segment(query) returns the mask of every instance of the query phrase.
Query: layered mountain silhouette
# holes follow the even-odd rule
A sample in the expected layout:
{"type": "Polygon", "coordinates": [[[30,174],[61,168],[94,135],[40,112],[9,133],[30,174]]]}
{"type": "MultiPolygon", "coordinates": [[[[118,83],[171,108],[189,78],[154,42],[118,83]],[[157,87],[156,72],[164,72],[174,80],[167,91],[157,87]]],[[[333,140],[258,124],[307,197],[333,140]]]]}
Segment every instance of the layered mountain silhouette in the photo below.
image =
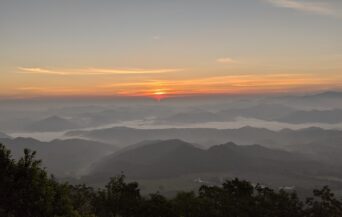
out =
{"type": "Polygon", "coordinates": [[[311,156],[319,161],[329,163],[333,165],[342,165],[342,135],[338,136],[340,137],[332,137],[325,139],[319,140],[304,144],[296,145],[289,147],[290,150],[297,152],[306,154],[311,156]]]}
{"type": "Polygon", "coordinates": [[[225,129],[203,128],[180,128],[158,129],[141,129],[122,127],[111,128],[87,131],[73,131],[66,134],[69,136],[78,136],[102,141],[104,142],[116,144],[121,147],[147,140],[159,140],[178,139],[192,143],[200,144],[206,146],[211,146],[217,144],[221,144],[227,141],[231,141],[241,145],[256,144],[261,144],[264,146],[275,148],[285,148],[292,145],[305,144],[319,140],[321,141],[327,139],[341,136],[342,132],[338,130],[326,130],[319,128],[307,128],[299,130],[294,130],[286,129],[278,131],[273,131],[261,128],[245,127],[237,129],[225,129]]]}
{"type": "Polygon", "coordinates": [[[271,99],[273,100],[277,100],[281,102],[283,104],[291,105],[296,107],[300,107],[303,106],[306,108],[317,108],[322,109],[341,108],[342,104],[342,92],[336,91],[327,91],[321,93],[315,94],[301,95],[303,96],[294,95],[290,96],[288,95],[286,96],[282,96],[271,99]]]}
{"type": "Polygon", "coordinates": [[[297,111],[290,114],[281,118],[277,119],[277,121],[291,123],[297,124],[304,123],[329,123],[333,124],[336,123],[341,123],[342,121],[342,110],[340,109],[336,109],[332,110],[321,110],[301,111],[297,111]]]}
{"type": "Polygon", "coordinates": [[[6,134],[2,132],[0,132],[0,138],[9,138],[11,137],[6,134]]]}
{"type": "Polygon", "coordinates": [[[167,123],[193,123],[210,122],[231,121],[239,117],[252,118],[266,120],[271,120],[278,119],[285,116],[290,114],[296,110],[290,107],[284,105],[278,104],[269,104],[261,104],[253,106],[240,108],[235,108],[225,109],[218,112],[213,112],[202,110],[198,110],[178,113],[168,116],[164,118],[160,118],[159,121],[167,123]]]}
{"type": "Polygon", "coordinates": [[[71,121],[67,119],[59,117],[60,116],[52,116],[39,121],[37,121],[35,122],[30,124],[25,127],[25,130],[33,132],[48,132],[61,131],[79,128],[79,126],[71,121]]]}
{"type": "Polygon", "coordinates": [[[229,120],[234,119],[232,118],[240,117],[253,118],[265,120],[272,120],[277,119],[290,114],[296,110],[290,107],[284,105],[278,104],[261,104],[254,106],[245,108],[233,109],[223,110],[217,113],[217,115],[218,115],[224,119],[229,120]]]}
{"type": "Polygon", "coordinates": [[[310,98],[325,98],[332,99],[330,98],[335,99],[342,99],[342,92],[336,91],[328,91],[320,93],[307,96],[305,97],[310,98]]]}
{"type": "MultiPolygon", "coordinates": [[[[128,177],[136,179],[169,179],[191,174],[233,174],[233,176],[248,177],[264,181],[268,183],[276,182],[282,184],[288,180],[292,180],[295,183],[299,184],[303,182],[320,183],[320,180],[314,177],[335,177],[342,178],[342,172],[338,169],[315,161],[305,155],[266,148],[259,145],[239,146],[233,143],[228,143],[211,147],[205,150],[195,147],[191,144],[180,140],[168,140],[164,141],[155,141],[151,143],[141,144],[132,149],[110,155],[106,157],[92,166],[90,174],[83,179],[99,182],[114,175],[124,172],[128,177]]],[[[327,182],[330,180],[323,180],[327,182]]]]}
{"type": "Polygon", "coordinates": [[[222,121],[222,117],[218,114],[212,112],[202,111],[191,111],[189,112],[184,112],[175,114],[164,118],[161,118],[157,121],[161,121],[163,123],[192,123],[211,122],[222,121]]]}

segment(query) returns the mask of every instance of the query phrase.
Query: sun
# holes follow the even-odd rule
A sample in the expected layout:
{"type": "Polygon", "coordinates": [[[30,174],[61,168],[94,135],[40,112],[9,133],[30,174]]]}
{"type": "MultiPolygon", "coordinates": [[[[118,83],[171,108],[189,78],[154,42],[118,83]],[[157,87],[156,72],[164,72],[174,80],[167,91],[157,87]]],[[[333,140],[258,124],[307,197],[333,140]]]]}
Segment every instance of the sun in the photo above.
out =
{"type": "Polygon", "coordinates": [[[159,101],[165,98],[167,93],[166,92],[166,91],[159,89],[157,91],[156,89],[153,93],[153,98],[154,98],[159,101]]]}
{"type": "Polygon", "coordinates": [[[153,95],[165,95],[167,93],[163,91],[157,91],[153,93],[155,94],[153,95]]]}

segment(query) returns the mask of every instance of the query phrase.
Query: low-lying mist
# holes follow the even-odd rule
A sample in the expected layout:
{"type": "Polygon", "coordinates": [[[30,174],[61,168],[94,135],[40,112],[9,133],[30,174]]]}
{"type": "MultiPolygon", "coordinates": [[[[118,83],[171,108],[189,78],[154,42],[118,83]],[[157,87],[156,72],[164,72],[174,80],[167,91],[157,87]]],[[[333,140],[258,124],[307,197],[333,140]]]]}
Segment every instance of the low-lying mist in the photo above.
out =
{"type": "Polygon", "coordinates": [[[195,186],[196,180],[220,180],[229,177],[242,177],[254,182],[271,183],[276,186],[294,186],[302,188],[328,184],[337,190],[342,190],[342,162],[340,158],[342,154],[342,93],[336,92],[296,96],[229,96],[180,99],[164,99],[160,102],[146,99],[80,100],[46,100],[2,101],[0,109],[0,141],[10,149],[15,157],[20,156],[24,148],[35,149],[49,172],[55,174],[58,178],[77,183],[86,183],[97,186],[103,185],[105,180],[123,171],[129,178],[141,181],[147,185],[145,191],[156,189],[156,185],[166,185],[165,190],[172,188],[182,189],[182,186],[195,186]]]}

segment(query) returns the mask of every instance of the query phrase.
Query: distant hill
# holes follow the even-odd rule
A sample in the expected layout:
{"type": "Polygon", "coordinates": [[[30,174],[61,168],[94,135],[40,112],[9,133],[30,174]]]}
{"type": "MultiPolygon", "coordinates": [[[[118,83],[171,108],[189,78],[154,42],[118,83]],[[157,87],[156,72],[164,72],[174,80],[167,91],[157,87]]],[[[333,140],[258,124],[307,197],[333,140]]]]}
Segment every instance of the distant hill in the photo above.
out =
{"type": "Polygon", "coordinates": [[[333,165],[342,165],[342,134],[338,137],[332,137],[319,140],[303,144],[299,144],[291,146],[288,150],[290,150],[306,154],[311,156],[319,161],[329,163],[333,165]]]}
{"type": "Polygon", "coordinates": [[[304,144],[329,138],[339,137],[342,133],[342,131],[334,130],[326,130],[319,128],[310,128],[299,130],[294,130],[286,129],[279,131],[273,131],[266,129],[249,127],[245,127],[237,129],[224,129],[202,128],[180,128],[158,129],[141,129],[122,127],[111,128],[88,131],[73,131],[66,134],[69,136],[78,136],[115,144],[122,147],[132,144],[147,140],[160,140],[177,139],[206,146],[211,146],[217,144],[221,144],[227,141],[232,141],[238,144],[244,145],[251,144],[261,144],[268,147],[281,148],[297,144],[304,144]]]}
{"type": "Polygon", "coordinates": [[[154,105],[150,106],[145,105],[145,106],[130,107],[126,106],[118,107],[114,109],[110,109],[92,112],[83,112],[79,114],[74,118],[78,119],[85,120],[89,126],[97,126],[107,124],[112,124],[121,121],[128,121],[145,119],[146,117],[155,116],[165,116],[171,114],[172,108],[165,107],[159,106],[158,107],[154,105]]]}
{"type": "Polygon", "coordinates": [[[203,111],[192,111],[188,112],[179,113],[163,118],[162,118],[158,121],[165,122],[166,124],[173,123],[192,123],[211,122],[222,121],[222,117],[219,115],[211,112],[203,111]]]}
{"type": "Polygon", "coordinates": [[[253,118],[265,120],[271,120],[279,118],[289,114],[295,111],[297,111],[296,110],[290,107],[284,105],[278,104],[260,104],[255,106],[244,108],[223,110],[217,113],[220,117],[227,120],[239,117],[253,118]]]}
{"type": "Polygon", "coordinates": [[[29,131],[38,132],[49,132],[62,131],[66,130],[75,129],[79,127],[79,126],[71,121],[68,120],[60,117],[58,116],[52,116],[47,118],[30,124],[25,127],[25,130],[29,131]]]}
{"type": "Polygon", "coordinates": [[[48,171],[59,177],[62,176],[74,176],[81,173],[93,162],[115,151],[117,147],[99,142],[78,139],[60,140],[54,140],[50,142],[43,142],[30,138],[23,138],[7,139],[0,139],[0,143],[4,144],[8,148],[12,151],[12,155],[16,158],[23,155],[23,150],[26,148],[37,151],[37,158],[43,160],[43,166],[47,167],[48,171]]]}
{"type": "Polygon", "coordinates": [[[324,109],[326,110],[336,108],[341,108],[342,106],[342,92],[336,91],[328,91],[324,92],[315,94],[310,94],[298,96],[292,95],[294,96],[285,96],[275,97],[274,100],[280,100],[280,102],[284,104],[293,106],[297,108],[301,107],[306,108],[324,109]]]}
{"type": "Polygon", "coordinates": [[[11,137],[6,134],[1,132],[0,132],[0,138],[9,138],[11,137]]]}
{"type": "Polygon", "coordinates": [[[164,118],[160,118],[159,120],[166,123],[191,123],[212,122],[231,121],[239,117],[252,118],[266,120],[273,120],[290,114],[296,110],[290,107],[284,105],[278,104],[272,104],[264,103],[266,104],[261,104],[253,106],[241,108],[227,109],[216,112],[211,112],[202,110],[183,112],[171,115],[164,118]]]}
{"type": "Polygon", "coordinates": [[[87,131],[72,131],[65,134],[68,136],[79,136],[106,142],[111,142],[123,147],[143,141],[148,140],[157,140],[180,139],[189,142],[199,144],[219,144],[228,141],[233,141],[242,144],[248,144],[256,142],[251,140],[267,138],[273,138],[276,132],[270,131],[266,129],[263,129],[247,127],[236,129],[223,130],[211,128],[179,128],[157,129],[141,129],[122,127],[115,127],[111,128],[87,131]]]}
{"type": "Polygon", "coordinates": [[[297,124],[302,123],[330,123],[332,124],[337,123],[341,123],[342,121],[342,110],[340,109],[335,109],[333,110],[321,110],[301,111],[297,111],[290,114],[284,117],[278,119],[278,121],[297,124]]]}
{"type": "Polygon", "coordinates": [[[307,96],[305,97],[318,98],[342,98],[342,92],[336,91],[328,91],[320,93],[307,96]]]}
{"type": "Polygon", "coordinates": [[[239,146],[233,143],[228,143],[211,147],[207,150],[200,149],[180,140],[167,140],[144,145],[118,154],[109,155],[99,162],[92,166],[91,173],[83,179],[85,180],[100,181],[114,175],[123,172],[129,177],[135,179],[164,179],[175,178],[191,174],[226,174],[232,174],[236,176],[251,177],[268,183],[276,181],[281,184],[291,179],[295,183],[307,182],[316,183],[320,182],[313,177],[320,176],[328,176],[342,178],[342,172],[337,168],[330,167],[312,160],[304,155],[289,152],[270,149],[257,145],[243,146],[239,146]]]}

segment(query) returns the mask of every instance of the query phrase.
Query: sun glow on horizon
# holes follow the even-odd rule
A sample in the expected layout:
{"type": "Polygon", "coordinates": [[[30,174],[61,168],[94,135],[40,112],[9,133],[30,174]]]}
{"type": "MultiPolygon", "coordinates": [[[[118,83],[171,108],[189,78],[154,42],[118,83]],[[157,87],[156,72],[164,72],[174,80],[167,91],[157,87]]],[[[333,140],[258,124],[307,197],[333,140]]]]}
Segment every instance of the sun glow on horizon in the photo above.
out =
{"type": "MultiPolygon", "coordinates": [[[[342,75],[334,75],[329,77],[323,78],[315,74],[289,74],[280,74],[241,74],[218,76],[211,76],[199,78],[178,79],[168,78],[149,79],[145,77],[130,77],[120,81],[106,81],[111,79],[107,76],[101,77],[100,75],[97,82],[93,78],[90,83],[86,78],[78,77],[86,82],[73,83],[73,79],[67,77],[59,78],[53,81],[60,83],[39,82],[41,83],[34,82],[30,85],[21,85],[17,87],[13,87],[12,92],[4,91],[0,92],[0,97],[10,93],[14,96],[28,97],[41,96],[47,97],[62,96],[101,96],[146,97],[154,99],[158,101],[168,98],[198,95],[244,94],[255,93],[266,93],[293,92],[309,89],[316,90],[325,89],[327,86],[337,88],[341,87],[342,83],[342,75]]],[[[40,81],[47,81],[49,75],[46,77],[40,77],[40,81]]]]}
{"type": "Polygon", "coordinates": [[[153,94],[153,98],[159,101],[160,101],[165,98],[167,97],[167,93],[166,91],[161,89],[158,89],[154,91],[153,94]]]}

